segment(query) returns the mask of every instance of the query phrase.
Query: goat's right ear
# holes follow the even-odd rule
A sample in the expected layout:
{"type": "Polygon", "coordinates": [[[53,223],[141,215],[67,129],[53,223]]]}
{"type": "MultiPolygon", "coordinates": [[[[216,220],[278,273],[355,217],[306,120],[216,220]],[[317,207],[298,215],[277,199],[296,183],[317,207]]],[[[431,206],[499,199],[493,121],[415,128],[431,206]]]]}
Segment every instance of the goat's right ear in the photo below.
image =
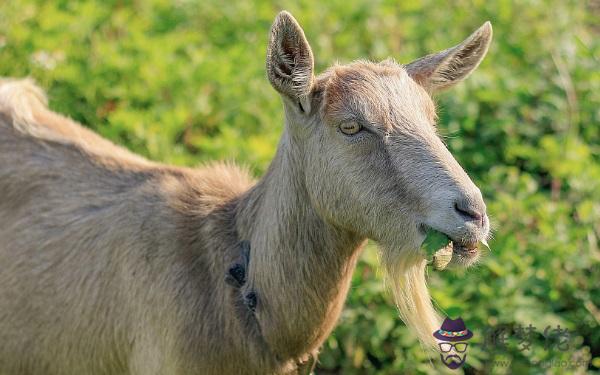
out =
{"type": "Polygon", "coordinates": [[[302,101],[310,92],[312,87],[314,74],[314,62],[312,52],[301,27],[290,13],[282,10],[277,16],[271,28],[270,40],[267,52],[266,66],[268,78],[273,87],[279,92],[293,100],[298,100],[302,101]]]}

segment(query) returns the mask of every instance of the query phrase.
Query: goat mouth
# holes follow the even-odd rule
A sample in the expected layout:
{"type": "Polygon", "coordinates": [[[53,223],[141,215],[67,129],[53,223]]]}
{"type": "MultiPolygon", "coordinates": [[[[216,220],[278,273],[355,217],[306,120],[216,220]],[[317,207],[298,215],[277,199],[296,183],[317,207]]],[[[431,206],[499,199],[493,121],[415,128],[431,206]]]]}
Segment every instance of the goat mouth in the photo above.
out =
{"type": "Polygon", "coordinates": [[[440,271],[449,268],[466,268],[476,263],[479,259],[482,252],[479,244],[488,247],[486,240],[479,241],[474,238],[454,238],[443,231],[438,231],[426,225],[421,225],[419,229],[426,236],[426,240],[423,245],[427,255],[428,262],[436,270],[440,271]],[[434,236],[430,237],[431,233],[434,236]]]}
{"type": "MultiPolygon", "coordinates": [[[[446,238],[446,244],[439,243],[435,241],[444,241],[438,237],[433,237],[427,245],[425,245],[426,251],[432,251],[431,246],[442,245],[435,253],[429,253],[429,263],[435,270],[443,270],[448,267],[455,268],[464,268],[473,265],[479,258],[481,254],[479,246],[479,241],[475,240],[455,239],[443,232],[437,232],[441,235],[446,238]]],[[[427,233],[430,228],[423,226],[423,232],[427,233]]]]}
{"type": "Polygon", "coordinates": [[[467,256],[475,256],[479,253],[478,242],[461,242],[453,240],[451,242],[453,253],[456,253],[460,255],[467,256]]]}
{"type": "Polygon", "coordinates": [[[452,240],[448,246],[452,246],[452,254],[448,266],[458,268],[466,268],[474,264],[479,260],[481,253],[477,242],[473,242],[459,241],[452,240]]]}

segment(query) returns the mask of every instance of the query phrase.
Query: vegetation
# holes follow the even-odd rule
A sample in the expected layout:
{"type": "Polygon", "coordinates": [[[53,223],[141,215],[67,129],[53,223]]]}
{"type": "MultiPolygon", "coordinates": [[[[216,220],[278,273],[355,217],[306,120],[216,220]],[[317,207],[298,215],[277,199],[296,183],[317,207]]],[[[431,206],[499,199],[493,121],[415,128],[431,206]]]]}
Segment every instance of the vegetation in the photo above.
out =
{"type": "MultiPolygon", "coordinates": [[[[265,78],[264,61],[269,26],[281,8],[290,10],[304,26],[320,71],[338,60],[343,63],[359,58],[378,60],[392,56],[402,63],[458,43],[486,20],[492,20],[495,37],[487,59],[470,79],[439,98],[439,129],[452,152],[484,192],[495,231],[490,251],[478,267],[464,271],[431,272],[430,287],[440,310],[453,317],[461,316],[473,332],[465,373],[563,373],[600,372],[600,35],[598,3],[569,0],[525,1],[487,0],[442,2],[433,0],[280,1],[98,0],[67,1],[20,0],[0,2],[0,76],[33,76],[49,93],[51,107],[93,128],[102,135],[152,159],[183,165],[195,165],[206,160],[231,159],[249,165],[258,176],[267,167],[282,129],[282,110],[280,100],[265,78]],[[524,348],[521,334],[530,323],[534,328],[529,349],[524,348]],[[569,332],[567,337],[554,334],[558,325],[569,332]]],[[[439,360],[424,352],[399,319],[378,273],[377,251],[370,247],[362,257],[341,323],[323,349],[317,373],[369,374],[436,373],[444,370],[439,360]]]]}

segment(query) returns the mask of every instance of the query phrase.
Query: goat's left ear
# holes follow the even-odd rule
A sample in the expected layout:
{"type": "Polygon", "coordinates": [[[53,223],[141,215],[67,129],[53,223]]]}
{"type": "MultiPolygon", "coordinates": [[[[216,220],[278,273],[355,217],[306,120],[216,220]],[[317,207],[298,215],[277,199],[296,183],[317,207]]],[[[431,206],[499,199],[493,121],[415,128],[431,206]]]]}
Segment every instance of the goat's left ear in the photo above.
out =
{"type": "Polygon", "coordinates": [[[303,101],[311,91],[314,74],[314,62],[312,52],[301,27],[290,13],[282,11],[277,16],[272,26],[266,61],[267,76],[271,84],[277,91],[295,101],[303,101]]]}
{"type": "Polygon", "coordinates": [[[405,66],[408,74],[428,91],[432,93],[448,88],[461,81],[465,78],[478,66],[485,56],[488,50],[492,37],[492,27],[489,21],[484,24],[464,41],[460,44],[456,46],[435,54],[428,55],[416,60],[405,66]]]}

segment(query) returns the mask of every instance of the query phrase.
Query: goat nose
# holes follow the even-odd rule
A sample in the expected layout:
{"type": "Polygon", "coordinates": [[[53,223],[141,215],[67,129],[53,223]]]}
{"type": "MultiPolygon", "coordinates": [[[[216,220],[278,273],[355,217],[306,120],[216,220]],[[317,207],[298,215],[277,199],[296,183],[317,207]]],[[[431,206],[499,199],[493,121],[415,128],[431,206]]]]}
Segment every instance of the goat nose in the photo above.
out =
{"type": "Polygon", "coordinates": [[[459,199],[454,203],[454,208],[460,216],[474,222],[479,226],[484,227],[485,206],[472,201],[468,199],[459,199]]]}

